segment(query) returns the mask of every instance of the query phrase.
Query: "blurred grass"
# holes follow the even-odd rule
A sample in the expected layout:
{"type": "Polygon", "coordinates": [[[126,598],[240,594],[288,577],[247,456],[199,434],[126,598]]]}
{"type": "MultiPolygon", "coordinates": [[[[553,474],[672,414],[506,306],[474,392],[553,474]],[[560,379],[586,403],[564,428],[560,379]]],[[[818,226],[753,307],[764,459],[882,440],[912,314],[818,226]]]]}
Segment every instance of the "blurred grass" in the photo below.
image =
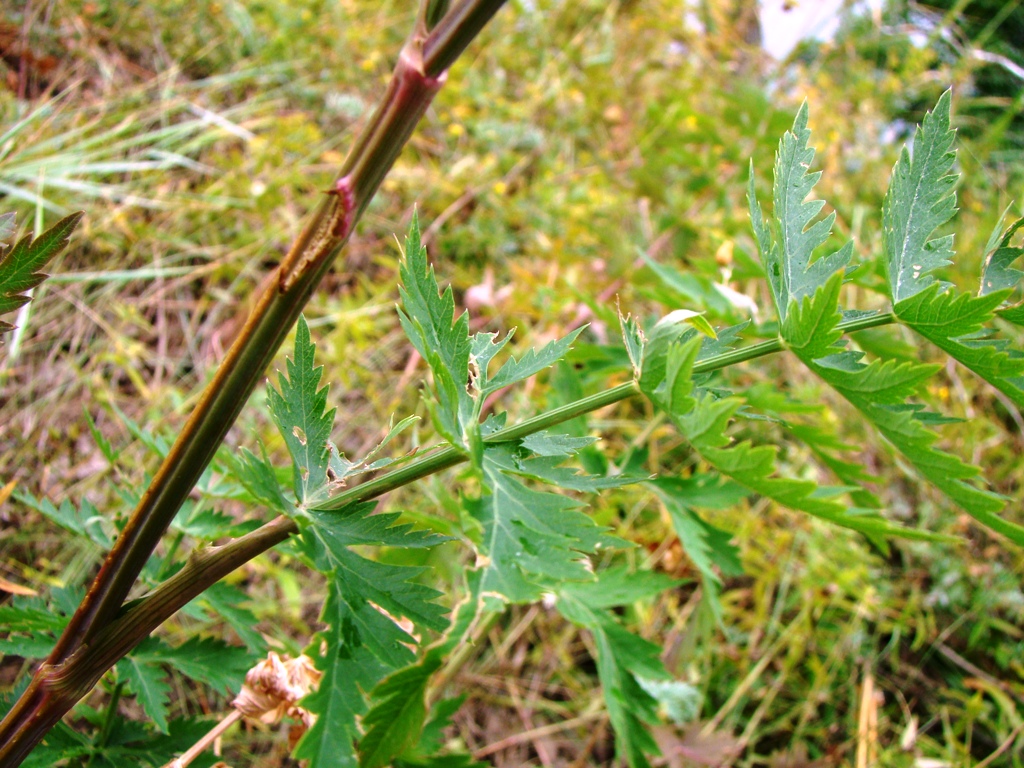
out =
{"type": "MultiPolygon", "coordinates": [[[[374,445],[393,414],[424,413],[417,396],[422,373],[395,320],[397,252],[394,242],[417,204],[439,275],[487,329],[518,326],[517,345],[535,345],[588,321],[587,341],[560,373],[503,396],[497,407],[517,415],[605,385],[617,334],[616,308],[646,317],[683,306],[705,308],[722,323],[741,320],[747,310],[712,297],[715,280],[769,308],[746,215],[745,184],[749,157],[766,186],[776,141],[807,97],[823,197],[836,207],[838,235],[856,238],[861,261],[880,253],[879,209],[896,149],[893,118],[912,104],[929,104],[950,82],[969,99],[969,73],[864,22],[838,43],[802,48],[782,67],[762,60],[721,2],[708,4],[716,33],[705,37],[684,27],[682,5],[664,0],[610,4],[591,1],[520,3],[504,10],[460,64],[372,205],[350,246],[307,310],[340,416],[334,439],[352,457],[374,445]],[[673,271],[666,283],[641,255],[673,271]]],[[[28,223],[36,211],[87,210],[85,225],[36,298],[19,356],[0,371],[0,479],[53,499],[86,498],[114,516],[127,513],[108,480],[139,486],[154,463],[114,409],[153,431],[171,435],[243,319],[255,286],[286,248],[342,159],[351,131],[380,94],[413,12],[406,2],[143,3],[59,1],[6,14],[26,49],[57,62],[48,71],[4,72],[13,89],[1,89],[0,204],[28,223]],[[82,414],[83,407],[123,455],[115,468],[99,456],[82,414]]],[[[877,481],[888,514],[965,537],[958,548],[898,543],[886,557],[855,536],[761,502],[713,513],[713,524],[735,533],[747,575],[724,583],[724,627],[702,620],[693,584],[630,617],[643,635],[663,642],[674,671],[704,696],[698,727],[662,734],[708,762],[739,745],[741,766],[855,765],[870,746],[880,766],[973,765],[1019,738],[1024,708],[1024,561],[906,475],[883,444],[794,364],[782,358],[726,375],[757,411],[840,430],[877,481]],[[815,413],[800,413],[776,395],[822,404],[815,413]],[[857,731],[868,714],[878,720],[871,746],[857,731]]],[[[469,696],[452,735],[496,765],[590,765],[611,761],[611,734],[602,718],[590,641],[542,606],[510,610],[449,686],[469,696]]],[[[1021,498],[1021,416],[987,389],[950,368],[933,392],[938,410],[966,419],[944,432],[947,445],[984,466],[996,490],[1021,498]]],[[[1000,145],[962,143],[957,282],[973,286],[987,235],[1024,182],[1024,167],[1000,145]]],[[[9,500],[0,509],[3,577],[38,588],[85,582],[100,555],[9,500]]],[[[322,591],[285,551],[257,559],[227,580],[245,591],[271,642],[298,650],[313,632],[322,591]]],[[[604,438],[587,462],[630,460],[652,472],[688,473],[691,461],[669,429],[651,424],[648,406],[634,402],[595,415],[588,427],[604,438]]],[[[697,576],[674,545],[670,524],[647,492],[624,488],[595,501],[594,515],[642,546],[629,557],[684,578],[697,576]]],[[[426,526],[458,513],[456,475],[395,493],[388,503],[426,526]]],[[[782,443],[782,471],[824,479],[826,468],[776,424],[748,420],[736,434],[782,443]]],[[[247,726],[225,745],[234,764],[282,765],[285,736],[247,726]]],[[[282,456],[257,393],[228,440],[282,456]]],[[[864,268],[851,288],[859,306],[879,306],[880,266],[864,268]]],[[[460,583],[460,550],[453,544],[429,560],[450,586],[460,583]]],[[[920,354],[898,332],[886,330],[868,341],[920,354]]],[[[191,702],[182,690],[180,712],[219,712],[224,704],[191,702]]],[[[1011,747],[987,765],[1024,765],[1011,747]]],[[[259,513],[224,501],[222,508],[244,521],[259,513]]],[[[196,618],[182,615],[165,632],[194,630],[196,618]]],[[[0,683],[8,683],[22,663],[3,659],[0,683]]],[[[425,425],[410,440],[432,440],[425,425]]]]}

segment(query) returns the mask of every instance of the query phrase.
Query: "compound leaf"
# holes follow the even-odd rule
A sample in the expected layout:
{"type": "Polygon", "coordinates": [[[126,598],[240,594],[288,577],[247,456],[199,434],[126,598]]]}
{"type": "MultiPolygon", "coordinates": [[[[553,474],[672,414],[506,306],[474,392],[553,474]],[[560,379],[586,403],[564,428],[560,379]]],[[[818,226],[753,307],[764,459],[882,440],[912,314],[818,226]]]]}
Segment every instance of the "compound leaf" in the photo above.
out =
{"type": "Polygon", "coordinates": [[[406,618],[422,628],[441,631],[446,627],[445,608],[434,601],[442,594],[414,581],[424,569],[377,562],[358,555],[349,547],[366,544],[416,548],[435,545],[446,538],[394,524],[397,514],[372,515],[375,502],[357,503],[338,511],[309,510],[299,543],[300,550],[311,565],[328,576],[328,596],[320,618],[329,626],[307,651],[323,674],[318,690],[304,699],[304,705],[319,716],[316,723],[303,738],[295,752],[296,757],[313,759],[318,766],[336,767],[357,765],[355,744],[361,738],[357,720],[367,708],[363,693],[372,690],[385,675],[415,662],[416,639],[397,622],[406,618]]]}

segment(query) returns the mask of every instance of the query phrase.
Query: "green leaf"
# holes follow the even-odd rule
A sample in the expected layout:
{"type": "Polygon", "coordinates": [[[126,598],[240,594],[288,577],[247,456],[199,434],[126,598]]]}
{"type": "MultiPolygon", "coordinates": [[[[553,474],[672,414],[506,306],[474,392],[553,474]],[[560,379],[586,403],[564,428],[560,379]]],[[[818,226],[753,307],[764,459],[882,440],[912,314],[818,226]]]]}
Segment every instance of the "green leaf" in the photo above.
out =
{"type": "MultiPolygon", "coordinates": [[[[933,446],[938,437],[927,428],[916,409],[905,404],[936,370],[937,366],[876,360],[866,365],[860,362],[857,355],[843,353],[816,360],[806,349],[793,348],[803,363],[857,408],[913,465],[922,476],[979,521],[1019,543],[1024,544],[1024,528],[1001,518],[997,514],[1005,504],[1003,497],[965,482],[979,477],[980,470],[933,446]]],[[[945,305],[949,314],[936,313],[933,325],[948,323],[950,327],[961,329],[970,325],[978,315],[974,302],[990,302],[990,296],[982,299],[955,300],[945,305]]],[[[948,293],[938,293],[942,288],[936,285],[911,297],[903,307],[926,307],[948,293]]],[[[823,289],[816,293],[807,309],[810,314],[818,313],[813,304],[820,302],[831,307],[831,296],[823,289]]],[[[861,516],[844,518],[862,529],[865,520],[874,525],[878,518],[861,516]]],[[[921,532],[899,529],[901,534],[921,538],[921,532]]],[[[820,509],[831,502],[813,499],[813,504],[820,509]]],[[[885,531],[864,529],[863,533],[885,535],[885,531]]]]}
{"type": "Polygon", "coordinates": [[[577,593],[576,585],[567,583],[559,586],[556,606],[565,618],[592,633],[597,649],[597,668],[610,721],[615,732],[616,756],[625,758],[630,768],[648,768],[647,755],[660,755],[658,746],[645,726],[657,724],[657,700],[646,691],[640,680],[672,680],[659,659],[660,647],[626,631],[608,611],[593,608],[586,600],[589,595],[577,593]]]}
{"type": "MultiPolygon", "coordinates": [[[[537,480],[569,490],[593,492],[620,487],[638,482],[647,478],[624,474],[604,476],[592,475],[582,472],[576,468],[561,466],[567,459],[567,455],[545,455],[530,457],[510,443],[502,443],[488,449],[489,459],[493,465],[508,473],[537,480]]],[[[586,444],[591,444],[591,440],[584,438],[577,438],[578,443],[586,439],[586,444]]],[[[525,446],[525,440],[521,445],[525,446]]]]}
{"type": "Polygon", "coordinates": [[[648,680],[644,678],[638,678],[641,687],[650,695],[657,700],[664,713],[677,725],[683,725],[696,721],[699,716],[703,700],[703,695],[700,689],[691,684],[673,680],[648,680]]]}
{"type": "Polygon", "coordinates": [[[434,602],[442,593],[413,581],[425,568],[400,566],[370,560],[355,553],[349,547],[356,544],[372,544],[403,547],[431,546],[446,539],[430,533],[410,530],[408,525],[390,525],[398,515],[371,515],[376,503],[358,503],[340,512],[309,512],[313,523],[301,532],[301,549],[317,570],[328,575],[339,591],[337,615],[359,632],[362,642],[384,663],[396,669],[411,661],[410,651],[403,644],[416,645],[412,637],[373,606],[379,606],[395,617],[406,617],[422,628],[442,630],[447,626],[444,607],[434,602]]]}
{"type": "Polygon", "coordinates": [[[667,299],[676,304],[683,303],[692,306],[705,307],[719,317],[733,317],[736,311],[729,299],[723,292],[720,287],[707,278],[687,272],[682,272],[670,266],[657,262],[644,250],[638,248],[638,254],[654,274],[667,289],[670,294],[667,299]]]}
{"type": "MultiPolygon", "coordinates": [[[[48,276],[40,271],[49,261],[67,246],[71,234],[84,214],[80,212],[67,216],[37,238],[26,236],[14,246],[0,253],[0,315],[14,311],[31,299],[23,294],[41,283],[48,276]]],[[[5,214],[0,220],[0,239],[13,234],[13,214],[5,214]]],[[[0,333],[10,330],[13,326],[0,320],[0,333]]]]}
{"type": "Polygon", "coordinates": [[[400,517],[399,513],[373,513],[377,505],[374,501],[352,503],[338,510],[324,511],[316,509],[310,511],[309,518],[312,522],[315,535],[333,550],[339,550],[345,547],[357,544],[394,546],[404,548],[419,548],[432,547],[452,539],[424,530],[414,530],[411,524],[396,524],[400,517]]]}
{"type": "Polygon", "coordinates": [[[165,681],[166,674],[161,664],[153,664],[133,652],[119,661],[116,666],[118,675],[126,681],[128,688],[136,697],[146,714],[160,733],[168,733],[167,715],[168,699],[171,688],[165,681]]]}
{"type": "Polygon", "coordinates": [[[835,327],[842,318],[838,306],[839,295],[842,284],[842,274],[836,273],[814,292],[804,296],[792,306],[790,312],[782,322],[781,334],[788,347],[800,357],[815,360],[823,358],[841,351],[837,344],[842,335],[835,327]]]}
{"type": "Polygon", "coordinates": [[[65,497],[59,508],[46,498],[38,499],[26,492],[18,490],[12,495],[20,502],[40,513],[58,525],[79,536],[90,540],[103,549],[109,549],[113,542],[111,535],[107,532],[111,525],[88,500],[83,499],[78,509],[65,497]]]}
{"type": "Polygon", "coordinates": [[[10,605],[0,606],[0,626],[11,632],[30,632],[39,631],[56,633],[62,631],[68,622],[68,617],[61,615],[48,606],[42,598],[38,597],[27,598],[15,597],[10,605]]]}
{"type": "Polygon", "coordinates": [[[694,401],[691,395],[694,389],[692,370],[703,346],[703,340],[695,333],[691,332],[675,339],[663,334],[654,334],[644,351],[642,371],[639,380],[640,389],[654,404],[670,414],[682,414],[692,409],[694,401]]]}
{"type": "Polygon", "coordinates": [[[426,690],[431,677],[441,666],[442,659],[439,655],[428,654],[421,663],[401,669],[382,680],[372,692],[372,698],[378,703],[361,719],[366,732],[359,744],[360,768],[380,768],[405,753],[418,742],[427,715],[426,690]]]}
{"type": "Polygon", "coordinates": [[[360,736],[356,720],[366,709],[363,691],[370,691],[391,669],[385,665],[363,644],[361,635],[350,618],[336,586],[329,584],[328,597],[320,618],[329,622],[328,630],[316,636],[307,652],[323,675],[316,690],[302,700],[301,705],[317,715],[317,720],[296,746],[293,754],[296,759],[309,759],[319,768],[355,768],[358,764],[355,745],[360,736]]]}
{"type": "Polygon", "coordinates": [[[256,629],[257,619],[251,611],[239,605],[250,599],[243,591],[224,582],[218,582],[207,589],[195,602],[202,603],[228,624],[239,636],[251,653],[258,656],[265,653],[267,644],[260,632],[256,629]]]}
{"type": "Polygon", "coordinates": [[[1024,277],[1024,271],[1009,266],[1024,254],[1024,247],[1010,246],[1013,235],[1024,225],[1024,218],[1020,218],[1007,228],[996,246],[990,249],[985,260],[980,289],[981,296],[1005,290],[1012,290],[1017,288],[1024,277]]]}
{"type": "MultiPolygon", "coordinates": [[[[569,350],[572,344],[586,326],[584,326],[572,331],[560,339],[550,342],[539,351],[531,349],[526,351],[518,360],[510,358],[503,364],[492,378],[486,379],[486,383],[480,388],[482,396],[486,396],[495,391],[528,378],[561,360],[569,350]]],[[[477,334],[476,339],[487,334],[477,334]]]]}
{"type": "Polygon", "coordinates": [[[118,460],[119,452],[115,451],[110,443],[98,429],[92,417],[89,413],[87,407],[83,405],[83,415],[85,418],[92,436],[97,446],[108,463],[113,464],[118,460]]]}
{"type": "Polygon", "coordinates": [[[482,577],[482,589],[514,603],[531,602],[540,598],[550,585],[565,580],[585,581],[593,578],[589,564],[583,559],[582,554],[623,546],[624,542],[609,535],[588,516],[579,511],[582,503],[565,496],[531,489],[508,473],[510,446],[500,444],[488,447],[484,455],[484,479],[489,492],[478,499],[465,499],[469,514],[482,526],[482,536],[479,545],[481,553],[486,559],[482,577]]]}
{"type": "Polygon", "coordinates": [[[777,236],[773,237],[771,226],[765,226],[763,214],[756,198],[752,170],[748,195],[751,215],[759,247],[780,319],[785,321],[791,304],[811,295],[834,275],[843,271],[852,258],[852,244],[848,244],[838,251],[814,260],[813,252],[828,240],[835,217],[834,212],[818,222],[811,223],[825,205],[824,200],[806,200],[822,173],[809,171],[816,150],[809,147],[808,110],[806,101],[798,112],[791,130],[785,133],[780,142],[775,164],[773,195],[777,236]]]}
{"type": "Polygon", "coordinates": [[[450,285],[441,295],[433,268],[428,262],[426,249],[421,243],[418,218],[415,212],[406,241],[405,256],[400,268],[402,305],[399,311],[400,321],[407,336],[433,372],[436,406],[430,411],[439,433],[454,446],[469,450],[474,438],[466,432],[477,429],[477,407],[468,391],[471,344],[468,315],[464,312],[456,321],[454,317],[454,297],[450,285]]]}
{"type": "Polygon", "coordinates": [[[940,348],[960,363],[1004,393],[1019,407],[1024,406],[1024,354],[1009,347],[1009,341],[982,337],[988,331],[983,324],[991,319],[994,311],[1009,294],[1004,290],[975,297],[948,289],[941,292],[938,283],[895,305],[894,312],[902,323],[940,348]]]}
{"type": "Polygon", "coordinates": [[[367,709],[363,692],[371,691],[384,676],[416,661],[412,649],[417,641],[396,622],[403,616],[420,627],[440,631],[446,628],[445,608],[434,601],[442,594],[414,581],[425,569],[380,563],[355,554],[349,547],[362,544],[417,548],[431,546],[447,539],[431,533],[411,530],[410,525],[396,524],[397,514],[372,515],[376,503],[366,501],[332,512],[308,510],[307,524],[300,533],[299,546],[305,559],[328,578],[328,596],[320,618],[329,626],[307,651],[324,675],[316,692],[304,699],[304,705],[319,716],[315,725],[302,739],[294,756],[312,759],[319,766],[356,766],[355,744],[360,735],[356,719],[367,709]]]}
{"type": "Polygon", "coordinates": [[[635,570],[625,566],[618,566],[601,571],[595,581],[573,584],[569,589],[575,597],[593,609],[604,609],[627,605],[654,597],[669,589],[679,586],[683,581],[650,570],[635,570]]]}
{"type": "Polygon", "coordinates": [[[191,679],[206,684],[221,693],[227,692],[238,693],[255,658],[244,649],[230,645],[214,638],[202,638],[193,636],[177,647],[172,647],[152,637],[139,646],[132,654],[137,663],[159,664],[165,663],[191,679]]]}
{"type": "Polygon", "coordinates": [[[253,501],[264,505],[278,512],[293,512],[293,506],[285,497],[273,466],[264,453],[260,458],[244,447],[236,453],[227,451],[221,456],[235,477],[249,493],[253,501]]]}
{"type": "MultiPolygon", "coordinates": [[[[836,500],[836,495],[850,489],[819,488],[813,481],[773,477],[777,449],[773,446],[754,447],[750,442],[744,442],[731,446],[725,430],[744,402],[735,397],[716,399],[709,393],[703,393],[694,401],[695,405],[683,412],[668,412],[673,422],[691,444],[713,468],[749,491],[768,497],[785,506],[874,537],[893,536],[932,540],[944,538],[928,532],[905,528],[885,520],[870,511],[847,506],[836,500]]],[[[814,305],[817,301],[831,307],[835,293],[832,286],[839,278],[834,277],[809,300],[804,299],[794,308],[794,313],[823,314],[814,305]]],[[[906,378],[917,382],[917,376],[892,375],[877,385],[889,397],[907,390],[906,378]]],[[[685,379],[691,376],[690,362],[680,367],[676,376],[685,379]]]]}
{"type": "Polygon", "coordinates": [[[296,332],[292,358],[287,360],[287,379],[282,373],[278,374],[280,393],[271,386],[268,390],[268,402],[271,414],[283,437],[293,460],[295,494],[300,505],[311,505],[328,497],[332,481],[329,472],[332,447],[329,441],[336,409],[326,410],[328,387],[317,389],[324,368],[314,366],[315,345],[311,341],[308,327],[304,317],[300,317],[296,332]]]}
{"type": "Polygon", "coordinates": [[[869,473],[864,464],[859,458],[848,460],[841,458],[837,453],[859,453],[859,449],[855,446],[844,443],[835,435],[819,425],[797,424],[788,423],[785,429],[810,448],[819,460],[835,474],[841,482],[848,486],[859,489],[850,491],[851,499],[861,508],[880,509],[882,504],[875,494],[864,488],[865,484],[871,483],[880,484],[882,479],[869,473]]]}
{"type": "Polygon", "coordinates": [[[45,658],[53,649],[56,643],[56,635],[52,634],[35,632],[22,633],[18,630],[8,628],[8,632],[15,632],[0,640],[0,656],[18,656],[30,659],[38,659],[45,658]]]}
{"type": "Polygon", "coordinates": [[[717,474],[708,472],[695,474],[685,478],[673,477],[660,477],[650,480],[650,484],[662,492],[671,496],[687,507],[694,507],[717,510],[732,508],[750,494],[739,485],[717,474]]]}
{"type": "Polygon", "coordinates": [[[468,694],[464,693],[459,696],[443,699],[431,705],[430,718],[423,727],[417,751],[423,754],[430,754],[439,750],[443,747],[445,739],[444,731],[451,723],[452,718],[466,700],[468,694]]]}
{"type": "Polygon", "coordinates": [[[639,379],[642,369],[646,339],[635,318],[628,316],[623,318],[620,313],[620,326],[626,350],[634,371],[635,377],[639,379]]]}
{"type": "Polygon", "coordinates": [[[731,534],[709,524],[685,505],[685,501],[667,491],[671,486],[654,483],[655,487],[666,506],[681,546],[688,557],[700,574],[704,593],[703,598],[717,624],[722,624],[722,608],[719,597],[720,578],[715,569],[716,565],[729,575],[741,575],[743,571],[739,559],[739,550],[730,543],[731,534]]]}
{"type": "Polygon", "coordinates": [[[577,437],[546,431],[541,431],[528,436],[522,439],[521,445],[531,452],[541,456],[569,456],[584,448],[597,442],[597,437],[577,437]]]}
{"type": "Polygon", "coordinates": [[[894,303],[902,302],[936,282],[933,271],[953,262],[952,235],[929,239],[936,228],[950,220],[956,211],[955,186],[959,175],[951,173],[955,159],[954,143],[955,133],[950,127],[951,90],[942,94],[933,111],[927,114],[915,133],[912,158],[905,146],[894,168],[883,206],[883,239],[891,290],[894,303]]]}

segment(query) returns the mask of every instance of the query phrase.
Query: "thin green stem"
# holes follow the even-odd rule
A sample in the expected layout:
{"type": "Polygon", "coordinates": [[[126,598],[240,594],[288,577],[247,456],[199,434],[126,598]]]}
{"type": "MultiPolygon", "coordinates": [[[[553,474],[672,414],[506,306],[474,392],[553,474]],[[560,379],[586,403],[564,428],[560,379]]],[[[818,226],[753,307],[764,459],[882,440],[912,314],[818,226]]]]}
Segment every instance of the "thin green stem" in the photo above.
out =
{"type": "Polygon", "coordinates": [[[95,743],[99,747],[104,747],[108,744],[110,736],[117,718],[117,710],[125,685],[124,680],[119,680],[115,685],[106,709],[102,728],[95,743]]]}
{"type": "MultiPolygon", "coordinates": [[[[109,627],[103,637],[97,639],[97,647],[115,641],[121,646],[134,647],[131,638],[137,635],[146,636],[179,609],[229,573],[299,531],[298,525],[288,517],[280,516],[256,530],[219,547],[206,547],[193,554],[184,568],[144,597],[133,603],[109,627]]],[[[466,454],[451,447],[446,447],[345,491],[315,509],[327,511],[337,510],[354,503],[371,500],[418,480],[457,465],[467,460],[466,454]]],[[[484,440],[490,444],[517,440],[640,394],[635,382],[630,381],[549,411],[488,435],[484,440]]],[[[771,340],[709,358],[694,365],[694,373],[707,373],[781,351],[784,347],[780,340],[771,340]]],[[[853,332],[896,322],[893,314],[885,313],[842,323],[838,327],[845,332],[853,332]]],[[[121,657],[106,650],[101,655],[114,661],[121,657]]]]}

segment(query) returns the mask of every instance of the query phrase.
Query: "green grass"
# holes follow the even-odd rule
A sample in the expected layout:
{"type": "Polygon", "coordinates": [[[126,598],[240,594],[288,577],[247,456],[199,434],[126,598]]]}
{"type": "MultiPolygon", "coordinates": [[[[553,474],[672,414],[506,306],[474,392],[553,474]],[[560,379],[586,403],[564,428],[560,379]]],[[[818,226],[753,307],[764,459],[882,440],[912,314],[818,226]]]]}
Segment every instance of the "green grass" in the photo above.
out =
{"type": "MultiPolygon", "coordinates": [[[[727,282],[766,310],[744,198],[748,157],[764,170],[802,98],[810,100],[822,195],[837,206],[837,234],[856,237],[861,255],[881,252],[878,211],[898,145],[879,141],[907,94],[936,94],[963,72],[902,48],[881,71],[843,44],[794,61],[777,77],[727,28],[707,40],[682,29],[678,3],[540,3],[541,11],[505,8],[451,77],[307,313],[341,419],[333,440],[351,456],[374,444],[393,415],[424,414],[417,395],[423,373],[396,322],[397,234],[417,204],[440,280],[454,283],[457,300],[474,300],[474,322],[493,330],[517,326],[520,349],[552,339],[586,320],[592,324],[568,369],[501,400],[516,415],[607,383],[605,344],[617,344],[616,307],[643,316],[701,304],[700,282],[665,282],[640,258],[641,253],[683,275],[727,282]]],[[[31,44],[60,52],[52,90],[24,103],[0,90],[0,208],[53,223],[60,211],[85,209],[84,226],[36,295],[17,357],[0,362],[0,480],[55,500],[87,498],[107,513],[128,513],[108,481],[138,486],[155,462],[117,414],[118,409],[150,431],[172,436],[238,325],[257,282],[284,252],[341,160],[354,125],[379,95],[409,19],[407,3],[318,3],[91,4],[64,1],[30,25],[31,44]],[[116,467],[107,466],[90,436],[82,406],[122,454],[116,467]]],[[[802,421],[823,418],[860,449],[852,455],[881,475],[876,490],[893,516],[965,537],[961,546],[900,543],[885,557],[856,536],[760,501],[713,513],[714,524],[735,533],[747,576],[725,580],[722,628],[700,616],[694,582],[629,618],[644,636],[664,642],[670,669],[703,696],[698,725],[678,731],[687,750],[707,756],[738,745],[737,766],[853,765],[873,748],[879,765],[914,766],[917,756],[968,767],[1005,748],[986,765],[1018,766],[1024,708],[1024,558],[899,470],[890,450],[837,400],[827,399],[814,419],[767,398],[784,384],[794,392],[816,393],[818,384],[782,358],[735,372],[759,411],[802,421]],[[878,736],[858,739],[858,722],[873,713],[878,736]]],[[[588,638],[542,605],[508,611],[452,674],[446,695],[467,694],[451,737],[498,765],[607,764],[612,754],[588,638]]],[[[983,466],[997,490],[1021,499],[1022,416],[978,382],[952,367],[934,394],[939,410],[965,419],[944,432],[948,445],[983,466]]],[[[0,576],[35,589],[84,584],[100,555],[10,499],[0,507],[0,576]]],[[[286,549],[253,561],[227,580],[246,592],[270,643],[297,652],[312,633],[323,592],[286,549]]],[[[978,256],[1001,210],[1019,193],[1024,173],[994,147],[965,143],[957,250],[978,256]]],[[[603,439],[589,462],[629,460],[647,471],[687,473],[687,461],[671,428],[651,422],[649,406],[632,401],[596,414],[587,427],[603,439]]],[[[689,580],[698,575],[674,545],[668,517],[648,492],[621,488],[595,501],[594,515],[639,545],[636,561],[689,580]]],[[[436,528],[457,509],[457,472],[393,494],[389,506],[436,528]]],[[[230,764],[278,764],[287,750],[284,730],[247,726],[228,733],[224,750],[230,764]]],[[[751,420],[739,429],[757,440],[783,442],[782,469],[828,480],[827,470],[776,423],[751,420]]],[[[273,456],[285,456],[258,391],[228,439],[233,446],[265,443],[273,456]]],[[[228,703],[180,685],[177,713],[217,715],[228,703]]],[[[454,547],[428,556],[450,583],[460,575],[454,547]]],[[[182,614],[160,631],[172,640],[196,629],[199,618],[182,614]]],[[[866,270],[854,286],[869,304],[883,274],[866,270]]],[[[11,656],[0,660],[0,686],[7,686],[25,664],[11,656]]],[[[225,499],[216,505],[242,522],[258,513],[225,499]]],[[[745,310],[720,304],[707,307],[719,319],[742,318],[745,310]]],[[[105,683],[85,703],[100,708],[112,686],[105,683]]],[[[887,329],[873,343],[907,343],[887,329]]],[[[408,439],[430,443],[426,426],[408,439]]]]}

